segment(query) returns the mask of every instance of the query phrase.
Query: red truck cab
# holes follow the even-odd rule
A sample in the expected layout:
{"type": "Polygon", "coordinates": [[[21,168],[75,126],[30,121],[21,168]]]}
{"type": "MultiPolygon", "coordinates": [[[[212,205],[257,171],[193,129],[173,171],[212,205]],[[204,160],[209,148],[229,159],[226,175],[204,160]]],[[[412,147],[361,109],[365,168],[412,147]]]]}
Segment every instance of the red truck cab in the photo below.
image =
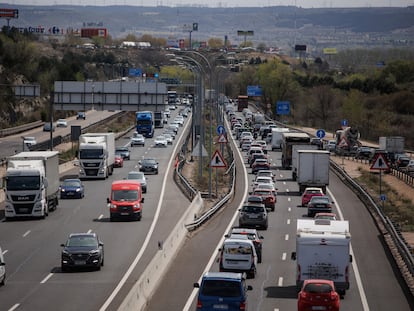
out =
{"type": "Polygon", "coordinates": [[[139,221],[142,217],[142,212],[144,199],[142,196],[142,190],[140,182],[133,180],[117,180],[112,183],[111,189],[111,193],[110,198],[107,198],[107,202],[110,210],[110,222],[118,218],[131,218],[139,221]]]}

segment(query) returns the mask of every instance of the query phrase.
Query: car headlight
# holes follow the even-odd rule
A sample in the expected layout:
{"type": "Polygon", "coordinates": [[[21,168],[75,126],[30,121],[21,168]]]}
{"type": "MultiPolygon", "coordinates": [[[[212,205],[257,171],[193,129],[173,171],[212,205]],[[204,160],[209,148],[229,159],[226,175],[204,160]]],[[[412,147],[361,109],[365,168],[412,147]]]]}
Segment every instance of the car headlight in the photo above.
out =
{"type": "Polygon", "coordinates": [[[92,250],[88,253],[91,255],[96,255],[100,254],[100,250],[96,249],[97,250],[92,250]]]}
{"type": "Polygon", "coordinates": [[[66,250],[62,250],[62,255],[68,256],[71,254],[66,250]]]}
{"type": "Polygon", "coordinates": [[[64,190],[62,187],[61,192],[65,192],[65,188],[64,190]]]}
{"type": "Polygon", "coordinates": [[[78,188],[77,187],[76,192],[80,192],[81,190],[82,189],[78,188]]]}

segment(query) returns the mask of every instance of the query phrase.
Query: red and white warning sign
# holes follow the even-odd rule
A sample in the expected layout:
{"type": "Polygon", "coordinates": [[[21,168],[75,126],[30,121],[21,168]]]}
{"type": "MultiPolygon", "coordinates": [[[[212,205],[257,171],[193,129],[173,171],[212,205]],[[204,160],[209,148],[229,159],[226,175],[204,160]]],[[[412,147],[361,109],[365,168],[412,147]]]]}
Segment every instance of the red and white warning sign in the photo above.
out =
{"type": "Polygon", "coordinates": [[[386,156],[382,153],[377,153],[373,159],[372,164],[370,168],[372,169],[385,170],[389,170],[389,166],[387,161],[386,160],[386,156]]]}

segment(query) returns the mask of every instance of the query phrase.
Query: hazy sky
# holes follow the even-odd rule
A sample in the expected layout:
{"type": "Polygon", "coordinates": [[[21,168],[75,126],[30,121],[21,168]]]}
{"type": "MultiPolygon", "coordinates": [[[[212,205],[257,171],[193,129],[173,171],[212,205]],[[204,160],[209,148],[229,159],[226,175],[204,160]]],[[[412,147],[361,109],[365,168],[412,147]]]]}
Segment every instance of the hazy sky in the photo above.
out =
{"type": "Polygon", "coordinates": [[[284,5],[294,5],[305,8],[328,7],[399,7],[414,6],[414,0],[252,0],[178,0],[19,0],[7,1],[3,2],[13,5],[63,5],[92,5],[96,6],[119,5],[152,6],[192,6],[215,7],[262,7],[284,5]]]}

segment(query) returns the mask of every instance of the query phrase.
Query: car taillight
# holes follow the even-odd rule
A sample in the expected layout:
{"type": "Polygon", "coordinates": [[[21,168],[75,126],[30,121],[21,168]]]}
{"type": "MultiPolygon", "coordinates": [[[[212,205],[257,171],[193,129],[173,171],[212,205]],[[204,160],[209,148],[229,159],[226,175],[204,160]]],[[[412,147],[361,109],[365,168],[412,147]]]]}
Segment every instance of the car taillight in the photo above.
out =
{"type": "Polygon", "coordinates": [[[199,300],[197,300],[197,309],[201,309],[202,307],[202,302],[199,300]]]}
{"type": "Polygon", "coordinates": [[[334,291],[333,293],[332,291],[330,299],[333,301],[336,301],[337,299],[337,295],[334,291]]]}
{"type": "Polygon", "coordinates": [[[239,309],[240,307],[240,310],[246,310],[246,303],[245,302],[241,302],[240,305],[239,309]]]}

